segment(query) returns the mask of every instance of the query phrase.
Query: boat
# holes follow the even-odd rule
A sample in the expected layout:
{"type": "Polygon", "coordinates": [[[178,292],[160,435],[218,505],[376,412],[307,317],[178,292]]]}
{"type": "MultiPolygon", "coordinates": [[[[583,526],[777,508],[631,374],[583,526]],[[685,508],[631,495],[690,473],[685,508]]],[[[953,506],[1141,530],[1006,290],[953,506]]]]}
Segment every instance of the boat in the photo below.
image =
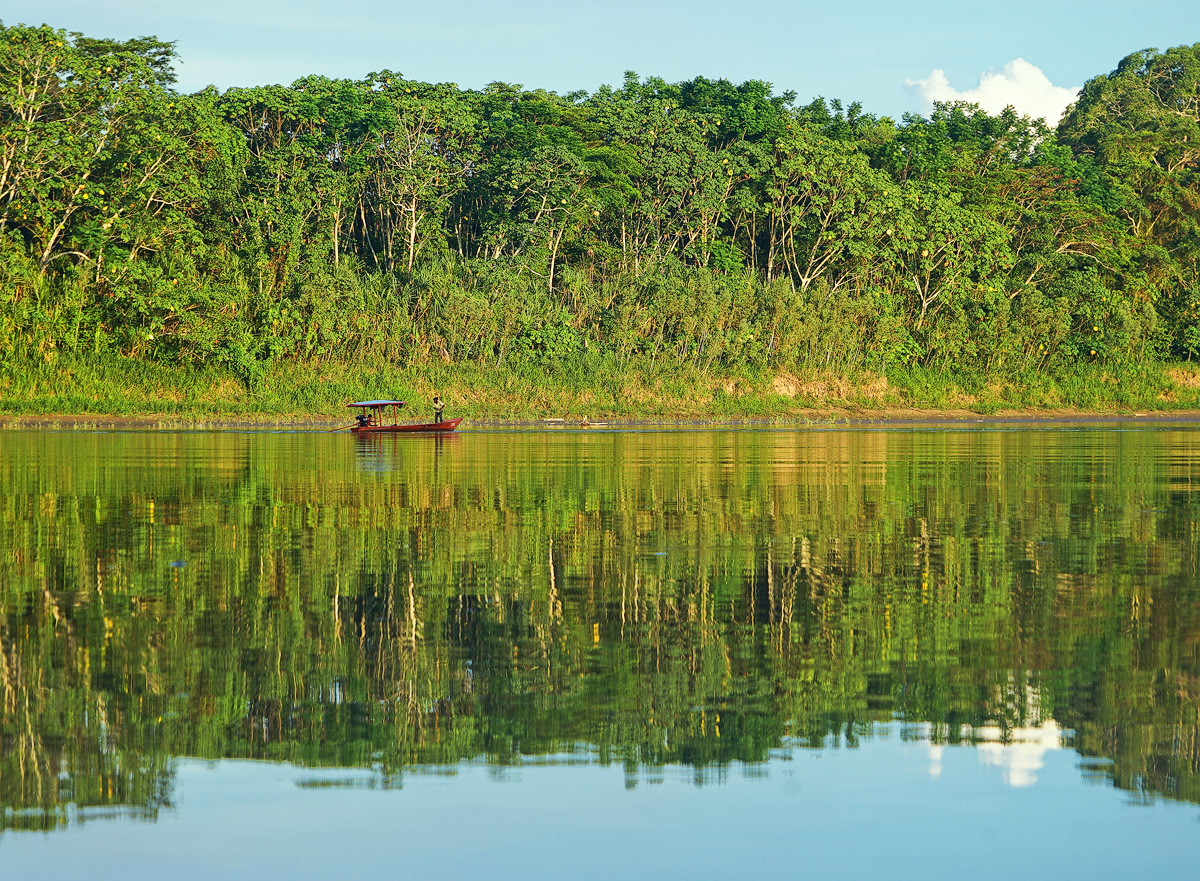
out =
{"type": "Polygon", "coordinates": [[[401,424],[398,420],[400,408],[404,407],[407,402],[394,400],[369,400],[349,403],[348,408],[359,408],[359,413],[355,416],[356,424],[348,428],[354,434],[377,433],[425,432],[442,433],[455,431],[463,417],[438,422],[415,424],[401,424]],[[391,422],[387,421],[389,407],[391,422]]]}

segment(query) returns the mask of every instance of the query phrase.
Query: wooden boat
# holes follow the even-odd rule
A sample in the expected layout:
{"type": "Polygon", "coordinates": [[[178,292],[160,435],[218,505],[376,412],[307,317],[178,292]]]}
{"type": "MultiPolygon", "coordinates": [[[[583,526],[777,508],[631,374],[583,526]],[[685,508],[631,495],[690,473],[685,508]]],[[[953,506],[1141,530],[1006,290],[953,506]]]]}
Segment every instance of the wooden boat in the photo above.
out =
{"type": "Polygon", "coordinates": [[[455,431],[463,417],[432,423],[410,424],[399,424],[398,419],[399,411],[407,402],[392,400],[371,400],[350,403],[348,408],[358,408],[360,412],[356,416],[356,424],[350,427],[350,431],[357,434],[383,432],[389,433],[412,432],[432,432],[441,433],[455,431]],[[389,407],[391,422],[387,421],[389,407]]]}

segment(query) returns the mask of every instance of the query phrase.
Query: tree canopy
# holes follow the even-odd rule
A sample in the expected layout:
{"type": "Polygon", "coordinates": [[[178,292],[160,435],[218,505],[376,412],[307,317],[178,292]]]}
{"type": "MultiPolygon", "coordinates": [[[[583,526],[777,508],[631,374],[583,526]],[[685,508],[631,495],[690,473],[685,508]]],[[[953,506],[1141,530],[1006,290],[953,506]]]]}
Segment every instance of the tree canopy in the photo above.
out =
{"type": "Polygon", "coordinates": [[[183,94],[174,91],[174,46],[153,37],[106,41],[47,27],[0,27],[0,333],[13,357],[52,359],[60,352],[110,351],[172,363],[224,363],[248,381],[273,359],[323,359],[366,346],[383,358],[411,365],[440,361],[552,366],[574,355],[693,365],[696,369],[915,366],[1052,370],[1084,362],[1123,364],[1200,354],[1200,45],[1136,52],[1088,83],[1055,131],[1010,109],[993,116],[970,104],[948,104],[896,121],[823,97],[802,105],[763,82],[696,79],[675,84],[629,72],[619,86],[566,95],[497,82],[479,91],[415,81],[385,69],[357,81],[308,76],[292,84],[183,94]]]}

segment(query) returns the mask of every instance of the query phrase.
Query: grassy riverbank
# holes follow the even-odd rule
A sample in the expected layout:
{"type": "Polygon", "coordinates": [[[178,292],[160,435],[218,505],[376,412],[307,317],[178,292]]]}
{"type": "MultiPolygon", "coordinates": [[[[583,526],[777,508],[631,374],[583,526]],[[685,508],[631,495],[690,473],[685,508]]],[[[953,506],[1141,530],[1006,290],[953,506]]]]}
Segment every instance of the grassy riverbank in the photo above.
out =
{"type": "Polygon", "coordinates": [[[922,410],[973,414],[1162,412],[1200,407],[1195,371],[1169,365],[1200,357],[1200,229],[1194,209],[1200,120],[1178,110],[1195,102],[1200,45],[1135,53],[1091,81],[1056,130],[1008,110],[994,117],[971,105],[938,104],[928,117],[878,118],[857,105],[773,94],[767,82],[626,77],[620,87],[564,95],[496,83],[481,91],[409,80],[386,70],[357,81],[308,76],[291,85],[181,95],[173,89],[173,44],[146,37],[120,43],[42,27],[0,27],[0,54],[43,85],[0,96],[0,141],[11,145],[0,214],[0,413],[151,417],[177,423],[344,418],[346,400],[384,395],[408,399],[422,413],[436,392],[469,419],[789,420],[922,410]],[[1137,139],[1124,135],[1128,107],[1138,107],[1137,139]]]}
{"type": "Polygon", "coordinates": [[[0,371],[0,412],[15,415],[161,416],[185,421],[233,418],[267,422],[285,419],[342,418],[346,401],[391,395],[421,407],[439,392],[453,413],[476,419],[518,419],[560,417],[679,419],[798,418],[820,413],[895,412],[914,410],[951,410],[990,414],[1010,412],[1118,413],[1200,410],[1200,369],[1191,365],[1114,370],[1088,365],[1068,375],[1018,374],[1010,376],[914,370],[846,375],[816,372],[711,374],[697,371],[656,369],[650,364],[580,363],[551,372],[540,369],[518,371],[447,365],[413,371],[389,365],[280,363],[249,386],[226,370],[171,367],[139,360],[111,357],[100,359],[59,359],[56,363],[0,371]]]}

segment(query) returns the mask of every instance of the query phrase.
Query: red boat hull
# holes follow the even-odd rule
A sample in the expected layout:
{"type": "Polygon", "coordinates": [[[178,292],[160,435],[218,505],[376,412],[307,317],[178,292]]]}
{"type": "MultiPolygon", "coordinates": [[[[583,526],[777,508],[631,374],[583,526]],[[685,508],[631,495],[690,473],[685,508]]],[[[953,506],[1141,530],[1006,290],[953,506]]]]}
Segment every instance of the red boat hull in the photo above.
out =
{"type": "Polygon", "coordinates": [[[415,424],[389,424],[351,427],[350,432],[357,434],[386,433],[442,433],[454,431],[461,421],[462,417],[437,423],[415,424]]]}

